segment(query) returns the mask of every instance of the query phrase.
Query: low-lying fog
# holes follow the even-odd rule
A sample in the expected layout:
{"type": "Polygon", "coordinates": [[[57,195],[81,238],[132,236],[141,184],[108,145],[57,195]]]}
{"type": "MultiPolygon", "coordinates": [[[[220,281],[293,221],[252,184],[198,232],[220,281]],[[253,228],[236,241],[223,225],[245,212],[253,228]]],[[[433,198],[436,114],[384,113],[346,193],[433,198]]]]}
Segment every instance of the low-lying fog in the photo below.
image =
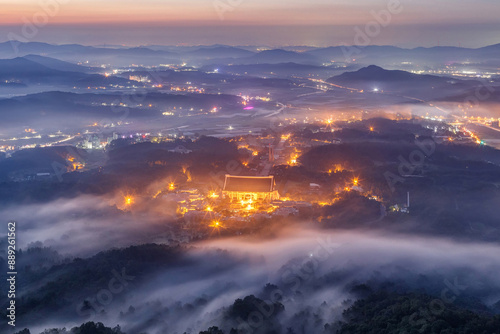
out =
{"type": "MultiPolygon", "coordinates": [[[[112,297],[109,303],[84,312],[76,311],[83,300],[74,300],[75,311],[72,319],[60,319],[57,313],[43,321],[35,321],[30,325],[31,333],[40,333],[46,328],[61,327],[70,328],[87,321],[102,321],[105,325],[113,327],[118,323],[126,333],[196,333],[215,325],[229,332],[230,328],[258,326],[258,321],[276,316],[279,323],[284,325],[277,330],[283,333],[296,322],[307,332],[318,332],[314,321],[303,321],[315,317],[322,323],[332,323],[341,319],[342,310],[348,307],[356,297],[348,291],[354,284],[367,283],[374,286],[393,281],[395,289],[416,289],[439,296],[448,303],[463,293],[479,299],[489,307],[500,300],[500,283],[497,276],[500,271],[500,246],[493,244],[465,243],[450,239],[394,234],[389,231],[343,230],[320,230],[307,225],[296,224],[292,226],[285,226],[273,236],[262,237],[258,235],[209,240],[191,244],[182,263],[160,269],[159,273],[138,279],[112,297]],[[279,312],[269,302],[253,320],[242,320],[236,323],[225,316],[227,309],[238,299],[252,294],[264,300],[281,301],[285,311],[279,312]],[[268,282],[277,286],[266,293],[261,292],[268,282]]],[[[118,205],[119,197],[115,199],[86,196],[70,200],[60,200],[47,204],[12,207],[2,211],[0,216],[17,221],[18,245],[25,249],[30,244],[39,241],[66,256],[90,256],[102,250],[158,241],[158,234],[168,234],[168,225],[172,214],[166,211],[123,213],[116,208],[110,208],[114,200],[118,205]]],[[[111,266],[109,277],[95,279],[108,282],[113,276],[111,266]]]]}

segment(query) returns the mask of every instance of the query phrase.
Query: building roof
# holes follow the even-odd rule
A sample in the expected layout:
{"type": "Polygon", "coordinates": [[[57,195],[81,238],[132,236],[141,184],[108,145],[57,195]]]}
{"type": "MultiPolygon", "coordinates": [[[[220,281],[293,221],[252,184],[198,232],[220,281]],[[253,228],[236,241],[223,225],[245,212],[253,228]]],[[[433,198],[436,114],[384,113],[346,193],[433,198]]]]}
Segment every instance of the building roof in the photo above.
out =
{"type": "Polygon", "coordinates": [[[274,191],[274,176],[261,177],[249,176],[238,176],[226,175],[224,185],[224,191],[239,192],[270,192],[274,191]]]}

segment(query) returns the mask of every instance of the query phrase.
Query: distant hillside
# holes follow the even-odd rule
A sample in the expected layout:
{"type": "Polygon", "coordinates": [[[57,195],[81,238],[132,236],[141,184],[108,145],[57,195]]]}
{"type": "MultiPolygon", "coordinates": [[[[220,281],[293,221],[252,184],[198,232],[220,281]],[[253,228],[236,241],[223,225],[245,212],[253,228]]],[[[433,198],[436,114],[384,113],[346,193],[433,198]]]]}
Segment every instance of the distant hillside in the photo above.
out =
{"type": "Polygon", "coordinates": [[[30,42],[26,43],[18,42],[13,42],[8,42],[0,43],[0,58],[10,58],[29,55],[41,55],[62,60],[76,63],[82,61],[87,61],[96,65],[107,64],[112,63],[119,66],[127,66],[132,64],[153,65],[168,63],[180,63],[179,54],[161,50],[153,50],[145,47],[123,48],[92,47],[74,44],[55,45],[44,43],[30,42]]]}
{"type": "Polygon", "coordinates": [[[225,70],[248,71],[246,70],[263,71],[270,71],[268,72],[277,71],[288,71],[292,72],[297,71],[311,71],[324,70],[328,68],[321,66],[304,64],[300,64],[292,62],[285,62],[287,63],[265,64],[261,64],[239,65],[232,65],[224,67],[225,70]]]}
{"type": "Polygon", "coordinates": [[[9,42],[0,43],[0,55],[7,57],[13,57],[21,55],[36,54],[40,55],[45,54],[57,52],[75,52],[82,53],[93,48],[91,47],[75,44],[60,45],[56,45],[45,43],[35,42],[31,42],[7,41],[9,42]]]}
{"type": "Polygon", "coordinates": [[[49,68],[61,71],[87,73],[92,72],[96,72],[99,70],[94,68],[82,66],[52,58],[36,55],[31,54],[23,57],[22,58],[35,62],[49,68]]]}
{"type": "Polygon", "coordinates": [[[326,81],[339,85],[370,91],[393,91],[410,93],[423,98],[431,97],[429,96],[422,96],[422,94],[433,94],[439,88],[442,92],[448,90],[455,90],[461,88],[466,88],[470,85],[467,81],[463,81],[449,78],[429,75],[420,75],[398,70],[386,70],[377,66],[372,65],[353,72],[348,72],[330,78],[326,81]]]}
{"type": "Polygon", "coordinates": [[[106,77],[102,75],[86,73],[87,69],[76,65],[45,57],[30,55],[32,56],[21,57],[10,59],[0,59],[0,81],[6,81],[21,85],[51,85],[55,86],[66,85],[72,87],[84,87],[107,86],[113,84],[120,84],[125,85],[129,80],[117,77],[106,77]]]}
{"type": "MultiPolygon", "coordinates": [[[[45,173],[54,173],[53,163],[56,162],[62,166],[68,166],[66,159],[70,151],[65,146],[58,146],[56,147],[47,147],[21,150],[13,153],[11,158],[0,161],[0,180],[5,181],[13,174],[34,174],[42,172],[45,173]]],[[[86,156],[85,152],[79,149],[73,148],[73,151],[78,150],[81,156],[86,156]]]]}
{"type": "Polygon", "coordinates": [[[219,66],[220,71],[224,73],[228,73],[244,75],[249,75],[271,77],[275,76],[279,77],[302,76],[306,77],[310,75],[319,75],[323,77],[328,77],[341,72],[341,70],[345,71],[345,68],[338,68],[334,66],[323,66],[303,64],[288,62],[289,63],[265,64],[232,65],[226,66],[219,66]]]}
{"type": "Polygon", "coordinates": [[[354,72],[347,72],[335,77],[328,79],[329,82],[361,82],[365,81],[388,82],[422,81],[430,82],[431,81],[441,83],[449,81],[451,79],[429,75],[420,75],[398,70],[386,70],[380,67],[373,65],[371,65],[354,72]]]}
{"type": "Polygon", "coordinates": [[[326,62],[354,62],[360,64],[376,64],[380,66],[387,66],[405,62],[417,62],[423,65],[429,65],[466,62],[491,62],[500,63],[500,44],[474,49],[458,47],[439,47],[406,49],[392,46],[335,46],[323,48],[297,47],[286,47],[282,49],[268,50],[255,53],[256,47],[239,47],[223,45],[199,46],[163,46],[135,47],[131,48],[116,46],[101,46],[97,47],[74,44],[55,45],[51,44],[34,42],[23,43],[17,41],[0,43],[0,58],[10,58],[35,54],[72,62],[88,61],[94,66],[112,63],[119,66],[125,66],[133,64],[147,66],[172,63],[178,64],[182,62],[181,58],[197,60],[220,59],[219,64],[268,64],[293,62],[303,64],[320,64],[326,62]],[[304,50],[304,52],[297,52],[291,50],[304,50]]]}
{"type": "Polygon", "coordinates": [[[207,109],[217,106],[224,110],[235,110],[242,107],[240,97],[222,94],[189,94],[179,95],[159,93],[149,93],[141,103],[133,103],[121,109],[112,105],[124,101],[122,95],[118,93],[110,94],[99,93],[95,94],[88,93],[84,94],[79,94],[64,92],[45,92],[37,94],[33,94],[6,99],[0,99],[0,112],[1,126],[19,126],[54,129],[73,128],[104,119],[113,120],[119,120],[121,116],[126,114],[128,118],[143,119],[151,119],[161,117],[162,112],[167,109],[180,108],[187,110],[191,108],[200,109],[207,109]],[[149,103],[154,107],[146,107],[149,103]]]}
{"type": "Polygon", "coordinates": [[[25,78],[29,76],[36,77],[34,76],[48,75],[61,74],[62,72],[52,69],[40,63],[26,58],[19,57],[12,59],[0,59],[0,79],[13,79],[19,76],[25,78]]]}
{"type": "Polygon", "coordinates": [[[500,43],[499,43],[497,44],[496,44],[484,47],[478,49],[476,50],[485,51],[489,51],[500,52],[500,43]]]}
{"type": "Polygon", "coordinates": [[[391,46],[378,46],[374,45],[366,46],[340,46],[321,48],[310,50],[305,53],[315,57],[324,62],[328,62],[333,60],[339,62],[350,62],[355,59],[357,63],[370,64],[376,64],[385,66],[403,62],[417,62],[428,65],[470,61],[481,61],[500,60],[500,44],[475,49],[457,47],[441,46],[428,48],[420,47],[412,49],[407,49],[391,46]]]}
{"type": "Polygon", "coordinates": [[[351,48],[350,46],[331,46],[333,47],[320,48],[312,50],[305,52],[305,53],[313,56],[325,61],[335,60],[338,61],[349,61],[353,58],[357,58],[361,55],[359,54],[373,57],[377,57],[380,55],[388,55],[395,56],[403,54],[408,52],[409,50],[396,47],[392,46],[367,46],[362,48],[358,47],[351,48]],[[355,52],[351,54],[349,53],[354,51],[355,52]]]}
{"type": "Polygon", "coordinates": [[[319,61],[313,56],[309,54],[303,53],[299,53],[291,51],[287,51],[280,49],[273,50],[269,50],[263,51],[252,56],[245,58],[241,58],[234,62],[236,64],[269,64],[286,63],[293,62],[291,63],[308,64],[319,64],[319,61]]]}
{"type": "MultiPolygon", "coordinates": [[[[194,85],[202,86],[206,84],[217,85],[221,87],[226,87],[230,86],[232,88],[240,87],[244,88],[255,87],[269,87],[286,88],[293,85],[292,81],[278,78],[270,78],[266,79],[262,78],[244,76],[235,76],[225,73],[208,73],[196,70],[188,71],[163,70],[154,72],[154,79],[165,85],[174,84],[185,84],[186,82],[190,82],[194,85]]],[[[151,77],[151,72],[143,71],[134,71],[132,72],[126,72],[122,74],[126,76],[133,74],[151,77]]],[[[208,66],[201,68],[204,70],[212,70],[214,66],[208,66]]],[[[226,72],[223,66],[221,72],[226,72]]]]}
{"type": "Polygon", "coordinates": [[[228,46],[216,46],[218,47],[202,48],[188,52],[184,55],[191,57],[208,58],[233,58],[246,57],[250,56],[254,54],[254,52],[234,47],[228,46]]]}

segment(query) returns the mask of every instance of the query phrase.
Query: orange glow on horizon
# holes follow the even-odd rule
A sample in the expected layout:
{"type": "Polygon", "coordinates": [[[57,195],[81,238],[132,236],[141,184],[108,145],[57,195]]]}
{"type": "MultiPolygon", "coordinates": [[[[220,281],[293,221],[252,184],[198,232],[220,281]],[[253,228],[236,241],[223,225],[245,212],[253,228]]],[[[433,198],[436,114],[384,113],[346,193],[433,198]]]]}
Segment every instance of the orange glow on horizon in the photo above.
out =
{"type": "MultiPolygon", "coordinates": [[[[147,4],[127,2],[125,6],[120,2],[111,0],[106,2],[90,5],[86,2],[80,1],[73,1],[66,3],[58,4],[57,11],[50,6],[49,12],[53,15],[47,15],[49,24],[54,25],[68,25],[79,24],[92,25],[96,24],[109,25],[114,25],[118,24],[122,25],[139,24],[144,26],[153,24],[160,25],[167,22],[171,25],[192,24],[195,22],[201,22],[214,21],[219,17],[215,14],[212,18],[208,18],[206,9],[202,5],[196,6],[189,6],[189,8],[184,4],[160,3],[146,0],[147,4]]],[[[39,1],[33,0],[24,0],[24,3],[8,4],[4,4],[0,16],[1,25],[24,24],[23,18],[32,21],[33,15],[40,15],[45,13],[39,1]]],[[[209,4],[208,6],[214,11],[213,7],[209,4]]]]}
{"type": "MultiPolygon", "coordinates": [[[[126,27],[132,24],[146,26],[214,26],[289,26],[292,21],[294,26],[344,26],[365,25],[371,16],[360,15],[360,6],[369,5],[369,1],[365,0],[360,3],[338,2],[327,3],[323,1],[297,2],[257,1],[241,4],[231,4],[232,0],[219,2],[195,0],[181,2],[169,1],[147,0],[140,2],[110,0],[105,2],[92,0],[85,1],[81,0],[63,1],[57,6],[46,6],[57,1],[19,0],[3,3],[0,19],[1,25],[22,25],[26,19],[33,22],[33,15],[45,14],[44,7],[48,7],[48,25],[112,25],[126,27]]],[[[417,3],[405,5],[404,13],[393,16],[393,25],[420,25],[463,22],[465,23],[496,22],[498,9],[495,3],[477,2],[465,6],[443,19],[442,10],[423,12],[417,3]],[[475,18],[481,18],[480,22],[475,18]]]]}

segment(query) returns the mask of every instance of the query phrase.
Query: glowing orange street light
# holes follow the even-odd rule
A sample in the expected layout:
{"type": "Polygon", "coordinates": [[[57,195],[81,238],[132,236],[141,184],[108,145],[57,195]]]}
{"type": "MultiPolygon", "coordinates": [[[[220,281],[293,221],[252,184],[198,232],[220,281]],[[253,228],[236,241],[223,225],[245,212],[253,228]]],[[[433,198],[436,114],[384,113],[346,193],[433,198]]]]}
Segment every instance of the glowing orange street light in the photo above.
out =
{"type": "Polygon", "coordinates": [[[356,187],[358,185],[359,181],[356,177],[354,180],[353,178],[353,183],[356,187]]]}
{"type": "Polygon", "coordinates": [[[217,220],[215,220],[208,226],[211,227],[215,228],[217,229],[221,227],[223,227],[221,223],[217,220]]]}
{"type": "Polygon", "coordinates": [[[172,183],[169,183],[168,189],[171,191],[175,190],[175,183],[171,182],[172,183]]]}
{"type": "Polygon", "coordinates": [[[130,205],[133,204],[133,198],[131,196],[127,196],[126,198],[125,196],[125,203],[126,205],[130,205]]]}
{"type": "Polygon", "coordinates": [[[253,202],[252,198],[249,199],[245,201],[246,200],[241,200],[240,202],[242,206],[248,205],[250,206],[253,202]]]}
{"type": "Polygon", "coordinates": [[[370,131],[373,132],[374,131],[374,127],[370,127],[370,131]]]}

